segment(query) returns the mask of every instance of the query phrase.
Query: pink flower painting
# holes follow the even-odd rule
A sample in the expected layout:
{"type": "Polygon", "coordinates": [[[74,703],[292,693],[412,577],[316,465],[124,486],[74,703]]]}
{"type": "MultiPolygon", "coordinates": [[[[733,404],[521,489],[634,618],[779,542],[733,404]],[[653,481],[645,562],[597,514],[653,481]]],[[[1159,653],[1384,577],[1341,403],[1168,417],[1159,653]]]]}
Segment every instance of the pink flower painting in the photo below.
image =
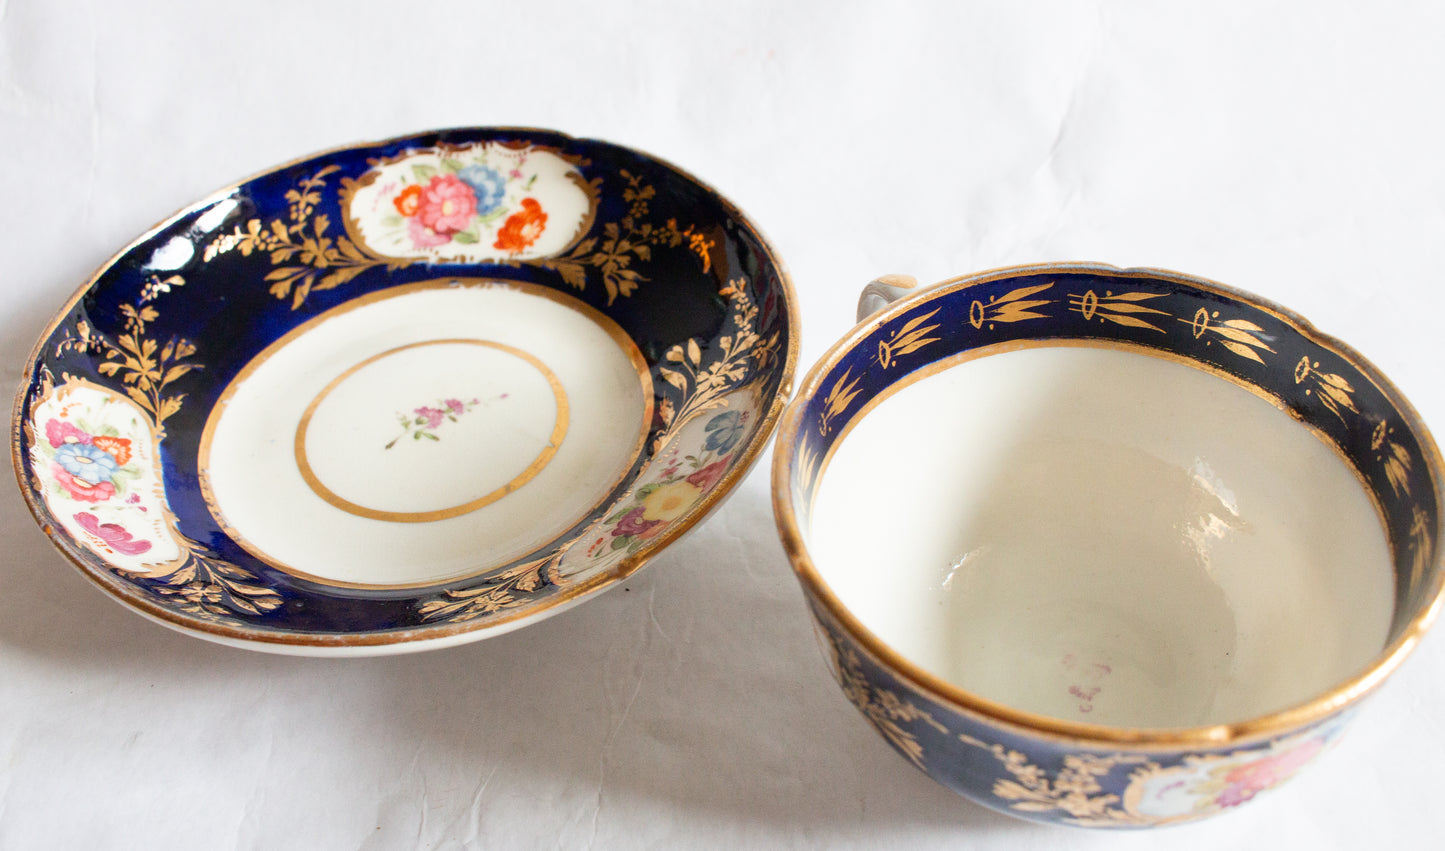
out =
{"type": "Polygon", "coordinates": [[[453,174],[434,176],[422,190],[416,218],[421,224],[435,233],[449,236],[468,228],[476,211],[476,197],[472,188],[453,174]]]}
{"type": "Polygon", "coordinates": [[[137,556],[149,551],[152,546],[150,541],[135,539],[131,533],[118,524],[101,522],[92,514],[85,512],[74,514],[75,521],[84,529],[104,544],[119,553],[129,556],[137,556]]]}

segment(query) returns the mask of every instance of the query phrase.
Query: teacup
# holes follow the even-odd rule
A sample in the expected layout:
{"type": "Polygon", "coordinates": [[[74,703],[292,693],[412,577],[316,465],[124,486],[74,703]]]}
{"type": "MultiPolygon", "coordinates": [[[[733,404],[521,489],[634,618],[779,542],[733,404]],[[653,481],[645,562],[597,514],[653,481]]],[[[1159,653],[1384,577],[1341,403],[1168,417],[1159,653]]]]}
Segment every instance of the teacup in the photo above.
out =
{"type": "Polygon", "coordinates": [[[1026,819],[1094,827],[1145,827],[1205,817],[1234,807],[1287,779],[1332,743],[1361,699],[1379,685],[1417,644],[1445,600],[1441,553],[1442,461],[1428,431],[1403,396],[1364,358],[1283,308],[1212,282],[1168,272],[1070,264],[1011,268],[952,280],[919,292],[899,277],[875,280],[860,298],[860,324],[814,366],[782,419],[773,470],[774,508],[783,541],[809,602],[826,655],[844,692],[889,744],[936,780],[980,803],[1026,819]]]}

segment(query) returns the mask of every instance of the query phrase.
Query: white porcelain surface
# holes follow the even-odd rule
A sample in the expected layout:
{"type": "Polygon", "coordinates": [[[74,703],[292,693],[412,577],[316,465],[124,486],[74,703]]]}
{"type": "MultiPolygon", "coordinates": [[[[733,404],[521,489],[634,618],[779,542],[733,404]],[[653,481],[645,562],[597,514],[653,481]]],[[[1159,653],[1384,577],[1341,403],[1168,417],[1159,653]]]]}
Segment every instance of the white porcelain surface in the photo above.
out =
{"type": "Polygon", "coordinates": [[[639,454],[650,418],[651,387],[636,347],[613,323],[570,299],[500,284],[444,281],[412,286],[322,315],[266,351],[235,381],[211,416],[202,457],[208,471],[211,510],[251,552],[278,567],[330,583],[376,585],[431,582],[483,570],[523,555],[563,532],[607,496],[639,454]]]}
{"type": "MultiPolygon", "coordinates": [[[[340,141],[389,136],[428,123],[504,119],[572,130],[653,150],[690,167],[739,202],[774,238],[794,273],[804,317],[800,365],[812,364],[853,322],[853,298],[868,275],[904,268],[928,282],[970,270],[1062,257],[1181,268],[1229,282],[1293,307],[1379,364],[1442,437],[1445,409],[1440,337],[1445,253],[1445,111],[1432,108],[1445,81],[1442,3],[1162,3],[670,4],[437,4],[404,21],[393,3],[232,4],[8,2],[0,27],[0,100],[5,107],[7,218],[0,341],[10,382],[58,298],[128,237],[222,180],[340,141]]],[[[625,584],[537,627],[450,651],[389,659],[294,659],[232,650],[141,621],[94,590],[53,552],[14,488],[0,499],[6,570],[0,605],[0,747],[6,781],[0,847],[191,851],[198,847],[356,849],[434,848],[799,849],[956,851],[1297,849],[1426,849],[1439,842],[1439,754],[1445,753],[1445,635],[1438,627],[1363,708],[1336,750],[1276,793],[1231,815],[1140,837],[1034,827],[959,800],[898,757],[847,702],[822,665],[794,576],[772,530],[767,471],[757,468],[712,518],[625,584]]]]}
{"type": "Polygon", "coordinates": [[[1393,606],[1390,556],[1377,511],[1342,458],[1283,412],[1240,387],[1175,362],[1125,351],[1058,346],[1018,350],[966,361],[900,389],[855,423],[825,468],[808,536],[817,567],[842,601],[877,636],[933,674],[1009,706],[1060,718],[1121,726],[1174,727],[1243,720],[1312,697],[1362,668],[1383,646],[1393,606]]]}

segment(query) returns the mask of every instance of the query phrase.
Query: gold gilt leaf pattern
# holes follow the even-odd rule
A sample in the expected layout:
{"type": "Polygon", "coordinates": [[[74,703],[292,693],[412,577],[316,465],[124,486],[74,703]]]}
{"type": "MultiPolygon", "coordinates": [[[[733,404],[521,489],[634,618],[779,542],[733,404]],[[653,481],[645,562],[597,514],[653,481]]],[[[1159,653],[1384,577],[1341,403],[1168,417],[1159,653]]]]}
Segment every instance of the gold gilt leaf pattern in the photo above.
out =
{"type": "Polygon", "coordinates": [[[797,470],[794,480],[797,493],[801,495],[810,492],[813,486],[819,458],[816,448],[804,436],[800,438],[797,456],[797,470]]]}
{"type": "Polygon", "coordinates": [[[1030,299],[1029,297],[1048,290],[1053,286],[1053,282],[1015,289],[1002,296],[992,298],[986,303],[975,299],[970,306],[969,319],[970,325],[976,329],[980,329],[987,323],[1011,323],[1031,319],[1048,318],[1045,314],[1034,309],[1051,304],[1051,300],[1041,299],[1030,299]]]}
{"type": "Polygon", "coordinates": [[[172,521],[172,532],[188,552],[185,560],[176,571],[159,576],[145,575],[162,583],[152,587],[157,594],[174,600],[175,609],[198,616],[222,620],[233,619],[237,611],[257,616],[275,610],[284,602],[279,593],[260,584],[256,574],[217,557],[198,543],[181,534],[172,521]]]}
{"type": "Polygon", "coordinates": [[[1215,335],[1209,342],[1218,341],[1227,351],[1262,365],[1266,364],[1258,352],[1262,351],[1273,354],[1275,350],[1268,345],[1269,337],[1265,329],[1254,323],[1243,319],[1231,319],[1218,321],[1219,311],[1211,312],[1201,306],[1190,319],[1177,319],[1182,323],[1190,325],[1194,338],[1200,340],[1206,333],[1215,335]]]}
{"type": "MultiPolygon", "coordinates": [[[[125,330],[114,342],[92,330],[85,322],[77,323],[76,336],[63,338],[56,353],[68,348],[105,355],[96,368],[101,375],[120,378],[121,390],[147,414],[157,445],[165,439],[164,421],[181,409],[186,395],[169,393],[169,385],[203,365],[191,361],[198,348],[186,338],[173,337],[162,344],[148,335],[148,326],[161,316],[148,302],[185,284],[183,277],[175,275],[163,280],[152,275],[143,288],[138,305],[123,304],[120,308],[125,330]]],[[[224,560],[180,531],[175,517],[167,509],[166,522],[184,554],[179,564],[172,562],[148,571],[126,571],[137,578],[151,580],[150,591],[173,601],[174,609],[210,620],[233,620],[237,612],[258,616],[281,606],[281,594],[262,585],[254,573],[224,560]]]]}
{"type": "Polygon", "coordinates": [[[1042,813],[1061,811],[1067,815],[1066,821],[1083,826],[1123,826],[1152,824],[1154,820],[1128,812],[1120,806],[1120,797],[1115,794],[1104,794],[1099,780],[1120,765],[1140,765],[1146,770],[1159,767],[1141,755],[1116,754],[1106,757],[1087,754],[1065,755],[1062,768],[1054,775],[1031,763],[1025,754],[1005,748],[998,744],[989,744],[966,734],[960,734],[959,739],[969,745],[989,751],[1013,779],[997,779],[992,791],[994,795],[1008,802],[1010,808],[1021,812],[1042,813]]]}
{"type": "Polygon", "coordinates": [[[548,563],[560,557],[559,554],[517,565],[489,578],[474,588],[446,590],[441,596],[425,602],[419,607],[418,612],[424,620],[436,622],[464,622],[493,614],[526,602],[533,593],[548,586],[542,574],[548,563]]]}
{"type": "MultiPolygon", "coordinates": [[[[285,196],[288,202],[287,219],[275,218],[268,222],[256,217],[215,238],[202,253],[205,263],[233,250],[245,255],[266,254],[274,268],[265,275],[271,293],[279,299],[290,298],[292,310],[302,307],[311,293],[341,286],[367,270],[382,267],[393,271],[424,261],[418,258],[384,258],[343,235],[331,235],[331,217],[317,211],[329,178],[341,168],[330,164],[298,182],[285,196]]],[[[636,266],[651,261],[654,246],[685,247],[697,256],[705,275],[711,270],[711,255],[717,243],[692,225],[680,228],[675,218],[658,225],[646,220],[656,190],[625,170],[618,173],[628,183],[621,196],[629,207],[620,221],[604,223],[601,235],[585,239],[564,257],[520,261],[556,271],[569,287],[585,289],[589,268],[599,273],[610,305],[620,296],[629,296],[647,279],[636,266]]]]}
{"type": "Polygon", "coordinates": [[[834,383],[832,388],[824,398],[825,409],[820,419],[819,425],[820,433],[825,436],[830,433],[833,419],[844,411],[861,390],[856,389],[861,376],[848,380],[851,374],[850,366],[839,379],[834,383]]]}
{"type": "Polygon", "coordinates": [[[923,323],[938,313],[939,309],[911,320],[895,331],[885,340],[881,340],[878,345],[877,363],[886,370],[893,364],[898,356],[908,354],[940,339],[941,338],[925,336],[939,328],[938,324],[922,326],[923,323]]]}
{"type": "Polygon", "coordinates": [[[617,222],[604,224],[602,236],[585,239],[564,257],[533,261],[537,265],[557,271],[568,285],[578,289],[585,288],[587,268],[596,269],[601,275],[609,306],[619,297],[631,296],[648,278],[633,267],[633,261],[649,262],[653,246],[677,247],[684,245],[699,259],[704,275],[711,271],[711,253],[717,244],[692,225],[680,228],[675,218],[658,225],[646,221],[656,190],[636,175],[622,169],[618,174],[628,183],[621,196],[628,205],[627,213],[617,222]]]}
{"type": "Polygon", "coordinates": [[[265,276],[270,292],[279,299],[290,297],[292,310],[300,308],[311,292],[334,288],[350,281],[369,268],[384,267],[395,270],[413,264],[414,260],[381,258],[358,246],[345,236],[330,237],[330,217],[323,213],[315,213],[328,179],[340,166],[330,165],[301,180],[285,196],[288,202],[288,221],[277,218],[267,223],[255,218],[227,234],[221,234],[206,247],[202,258],[206,262],[235,249],[243,255],[267,254],[274,269],[265,276]]]}
{"type": "Polygon", "coordinates": [[[1388,481],[1398,497],[1410,495],[1409,477],[1412,466],[1412,462],[1408,450],[1396,442],[1390,441],[1383,457],[1383,461],[1388,481]]]}
{"type": "Polygon", "coordinates": [[[687,422],[706,411],[727,405],[726,393],[736,388],[747,375],[750,359],[759,370],[776,361],[779,336],[776,331],[765,342],[755,327],[759,310],[749,295],[746,278],[730,281],[718,293],[729,300],[732,333],[720,337],[717,344],[717,357],[712,358],[712,348],[706,354],[695,338],[673,346],[664,355],[665,366],[659,366],[659,377],[683,393],[682,403],[676,407],[666,400],[658,409],[665,427],[653,443],[660,447],[687,422]]]}
{"type": "Polygon", "coordinates": [[[855,650],[841,647],[831,634],[825,630],[820,630],[834,672],[845,695],[860,711],[875,729],[919,768],[923,768],[923,748],[914,734],[903,728],[899,722],[922,721],[944,735],[949,731],[928,713],[890,691],[872,686],[863,673],[860,660],[855,650]]]}
{"type": "Polygon", "coordinates": [[[1431,546],[1431,538],[1428,515],[1418,506],[1412,506],[1413,510],[1411,526],[1408,534],[1412,550],[1412,561],[1410,581],[1410,589],[1420,589],[1428,565],[1431,546]]]}
{"type": "Polygon", "coordinates": [[[1295,384],[1303,384],[1307,379],[1314,383],[1315,387],[1305,389],[1306,395],[1313,395],[1344,424],[1345,422],[1344,410],[1354,414],[1359,414],[1352,396],[1355,391],[1352,385],[1338,374],[1319,371],[1319,363],[1311,361],[1307,355],[1297,363],[1294,373],[1295,384]]]}
{"type": "MultiPolygon", "coordinates": [[[[168,394],[168,386],[191,371],[204,368],[190,360],[197,352],[196,346],[186,338],[172,337],[163,345],[148,335],[148,324],[160,317],[158,311],[148,304],[149,297],[143,295],[139,305],[122,304],[120,310],[125,319],[125,331],[114,340],[95,333],[82,322],[77,327],[79,337],[63,340],[61,344],[104,354],[105,358],[96,368],[101,375],[120,378],[123,391],[150,415],[159,440],[164,438],[163,422],[181,408],[186,394],[168,394]]],[[[178,286],[184,283],[179,275],[169,279],[178,286]]]]}
{"type": "Polygon", "coordinates": [[[1162,328],[1145,319],[1142,315],[1172,316],[1167,312],[1139,303],[1147,300],[1161,297],[1165,294],[1141,292],[1114,293],[1107,291],[1102,299],[1091,289],[1082,294],[1072,294],[1068,296],[1071,311],[1081,314],[1086,321],[1097,319],[1128,327],[1144,328],[1164,332],[1162,328]]]}
{"type": "Polygon", "coordinates": [[[1382,464],[1388,481],[1397,497],[1410,495],[1409,476],[1413,466],[1409,450],[1390,438],[1392,432],[1387,422],[1380,420],[1371,432],[1371,449],[1376,453],[1375,460],[1382,464]]]}

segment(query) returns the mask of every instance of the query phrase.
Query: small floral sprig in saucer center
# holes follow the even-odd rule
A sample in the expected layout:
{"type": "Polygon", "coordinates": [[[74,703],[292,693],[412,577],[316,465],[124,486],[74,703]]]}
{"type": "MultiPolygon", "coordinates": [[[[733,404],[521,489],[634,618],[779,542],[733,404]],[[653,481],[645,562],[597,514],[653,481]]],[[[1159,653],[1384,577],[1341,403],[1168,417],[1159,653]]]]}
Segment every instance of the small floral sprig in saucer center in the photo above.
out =
{"type": "Polygon", "coordinates": [[[410,414],[398,412],[397,416],[403,432],[383,447],[389,450],[409,434],[413,440],[419,441],[423,439],[439,441],[436,432],[444,422],[457,422],[459,418],[472,410],[480,401],[474,398],[465,402],[456,398],[449,398],[438,401],[433,405],[425,405],[414,409],[410,414]]]}

